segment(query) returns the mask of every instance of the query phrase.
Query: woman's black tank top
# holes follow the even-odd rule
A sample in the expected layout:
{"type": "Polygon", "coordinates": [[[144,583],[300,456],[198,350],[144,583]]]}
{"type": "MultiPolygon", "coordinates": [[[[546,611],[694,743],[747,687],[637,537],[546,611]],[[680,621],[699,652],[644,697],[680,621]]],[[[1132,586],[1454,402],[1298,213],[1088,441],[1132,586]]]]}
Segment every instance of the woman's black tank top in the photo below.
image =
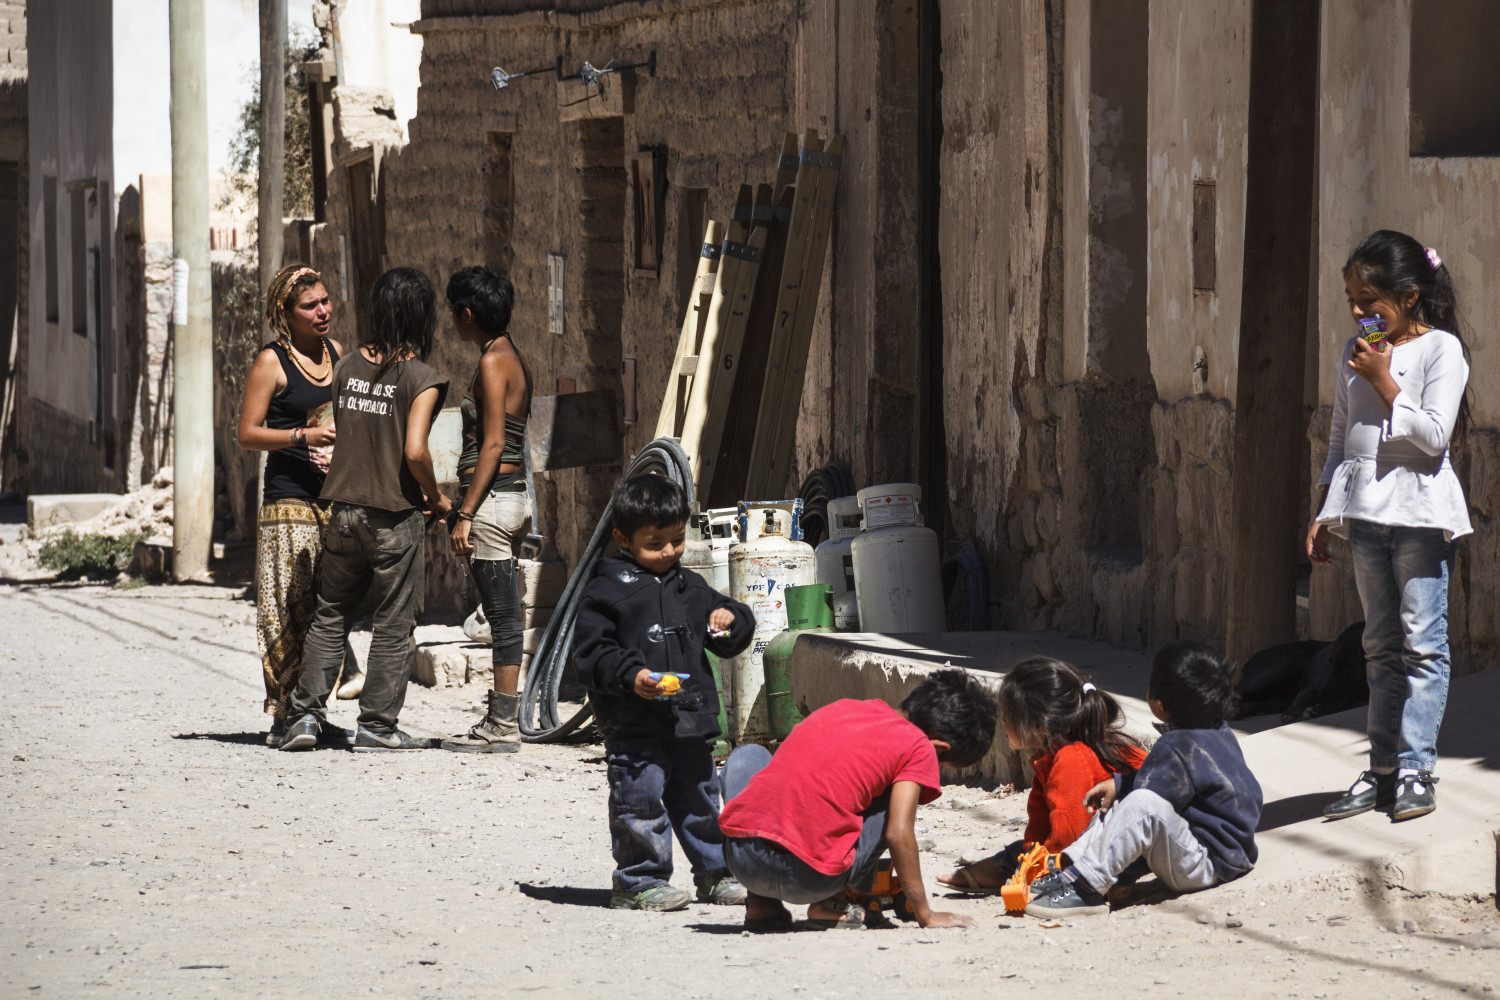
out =
{"type": "MultiPolygon", "coordinates": [[[[270,429],[284,430],[332,423],[332,381],[325,385],[318,385],[309,381],[288,355],[285,345],[278,341],[268,345],[278,358],[287,381],[286,388],[271,398],[264,425],[270,429]]],[[[332,447],[309,449],[304,443],[295,446],[268,452],[265,473],[263,502],[287,499],[317,499],[322,488],[332,447]]],[[[339,357],[332,343],[327,343],[331,366],[339,357]]]]}

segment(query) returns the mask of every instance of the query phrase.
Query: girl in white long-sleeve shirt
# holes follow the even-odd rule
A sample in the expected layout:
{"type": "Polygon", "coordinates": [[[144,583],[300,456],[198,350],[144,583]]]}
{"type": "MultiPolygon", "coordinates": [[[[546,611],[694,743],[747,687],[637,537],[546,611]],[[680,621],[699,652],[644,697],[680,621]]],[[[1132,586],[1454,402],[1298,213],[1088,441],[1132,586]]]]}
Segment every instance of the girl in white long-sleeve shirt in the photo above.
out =
{"type": "Polygon", "coordinates": [[[1374,346],[1356,334],[1342,352],[1330,434],[1330,454],[1319,481],[1325,501],[1305,543],[1312,562],[1327,566],[1329,533],[1348,538],[1366,621],[1363,638],[1371,696],[1369,710],[1370,765],[1345,795],[1325,808],[1324,815],[1333,820],[1380,808],[1398,822],[1435,810],[1436,741],[1447,698],[1450,664],[1447,630],[1447,595],[1457,538],[1471,532],[1465,497],[1449,458],[1449,442],[1466,424],[1467,351],[1459,334],[1452,280],[1438,253],[1405,234],[1384,230],[1369,235],[1352,253],[1343,272],[1352,318],[1384,320],[1386,343],[1374,346]]]}

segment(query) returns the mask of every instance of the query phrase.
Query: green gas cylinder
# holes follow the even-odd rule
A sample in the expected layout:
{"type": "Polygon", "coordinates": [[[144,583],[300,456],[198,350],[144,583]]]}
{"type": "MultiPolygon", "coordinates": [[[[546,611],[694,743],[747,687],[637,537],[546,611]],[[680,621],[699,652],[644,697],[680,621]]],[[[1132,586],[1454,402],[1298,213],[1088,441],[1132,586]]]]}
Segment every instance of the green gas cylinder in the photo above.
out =
{"type": "Polygon", "coordinates": [[[706,740],[715,759],[727,757],[732,748],[727,738],[728,730],[728,710],[719,658],[711,652],[705,651],[706,656],[717,693],[719,705],[717,719],[720,735],[706,740]]]}
{"type": "Polygon", "coordinates": [[[777,742],[785,739],[795,725],[803,719],[792,698],[790,682],[791,657],[799,634],[806,632],[824,633],[833,632],[832,587],[828,583],[786,588],[788,628],[771,639],[763,655],[766,700],[772,735],[777,742]]]}

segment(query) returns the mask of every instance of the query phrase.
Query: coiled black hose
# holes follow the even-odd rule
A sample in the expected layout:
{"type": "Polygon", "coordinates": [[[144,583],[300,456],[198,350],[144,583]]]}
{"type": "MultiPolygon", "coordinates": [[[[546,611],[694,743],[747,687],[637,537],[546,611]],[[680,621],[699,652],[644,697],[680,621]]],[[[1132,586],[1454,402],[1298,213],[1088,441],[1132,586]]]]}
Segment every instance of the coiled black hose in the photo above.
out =
{"type": "Polygon", "coordinates": [[[815,547],[829,535],[827,501],[854,495],[856,491],[851,470],[847,463],[835,461],[815,470],[804,479],[797,494],[804,502],[801,524],[805,542],[815,547]]]}
{"type": "MultiPolygon", "coordinates": [[[[564,722],[558,720],[558,691],[572,652],[575,624],[583,590],[603,555],[610,538],[612,503],[607,505],[589,542],[571,576],[531,659],[519,707],[519,723],[524,742],[536,743],[560,742],[578,729],[592,716],[592,708],[587,704],[564,722]]],[[[647,473],[663,475],[684,487],[690,503],[694,500],[693,479],[688,457],[675,438],[658,438],[641,450],[625,471],[626,477],[647,473]]]]}

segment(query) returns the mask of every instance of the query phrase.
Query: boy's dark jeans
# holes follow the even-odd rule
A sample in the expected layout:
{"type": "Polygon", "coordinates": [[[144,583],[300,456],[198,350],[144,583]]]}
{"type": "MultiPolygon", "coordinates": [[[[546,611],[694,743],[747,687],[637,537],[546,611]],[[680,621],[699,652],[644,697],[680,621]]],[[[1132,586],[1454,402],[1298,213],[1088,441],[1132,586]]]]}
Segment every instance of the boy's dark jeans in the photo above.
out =
{"type": "Polygon", "coordinates": [[[635,893],[669,882],[672,874],[672,831],[676,834],[696,876],[725,872],[721,833],[718,826],[719,799],[718,782],[710,750],[702,738],[663,737],[608,741],[605,750],[610,789],[609,816],[612,852],[617,865],[611,881],[616,892],[635,893]]]}
{"type": "Polygon", "coordinates": [[[424,517],[421,511],[394,512],[335,502],[325,534],[316,611],[305,641],[301,676],[289,710],[292,720],[310,713],[325,718],[325,703],[337,677],[350,625],[366,594],[374,608],[372,638],[366,666],[366,681],[360,699],[359,724],[376,731],[388,732],[396,727],[415,654],[413,631],[423,607],[424,565],[424,517]]]}
{"type": "MultiPolygon", "coordinates": [[[[728,869],[751,894],[795,904],[808,904],[827,900],[851,886],[868,886],[887,847],[885,835],[888,817],[889,794],[878,797],[862,814],[864,820],[850,870],[836,875],[829,875],[817,870],[776,842],[760,837],[725,837],[723,852],[728,869]]],[[[762,746],[747,744],[735,749],[724,766],[721,779],[726,803],[738,795],[754,775],[770,763],[771,754],[762,746]]]]}

